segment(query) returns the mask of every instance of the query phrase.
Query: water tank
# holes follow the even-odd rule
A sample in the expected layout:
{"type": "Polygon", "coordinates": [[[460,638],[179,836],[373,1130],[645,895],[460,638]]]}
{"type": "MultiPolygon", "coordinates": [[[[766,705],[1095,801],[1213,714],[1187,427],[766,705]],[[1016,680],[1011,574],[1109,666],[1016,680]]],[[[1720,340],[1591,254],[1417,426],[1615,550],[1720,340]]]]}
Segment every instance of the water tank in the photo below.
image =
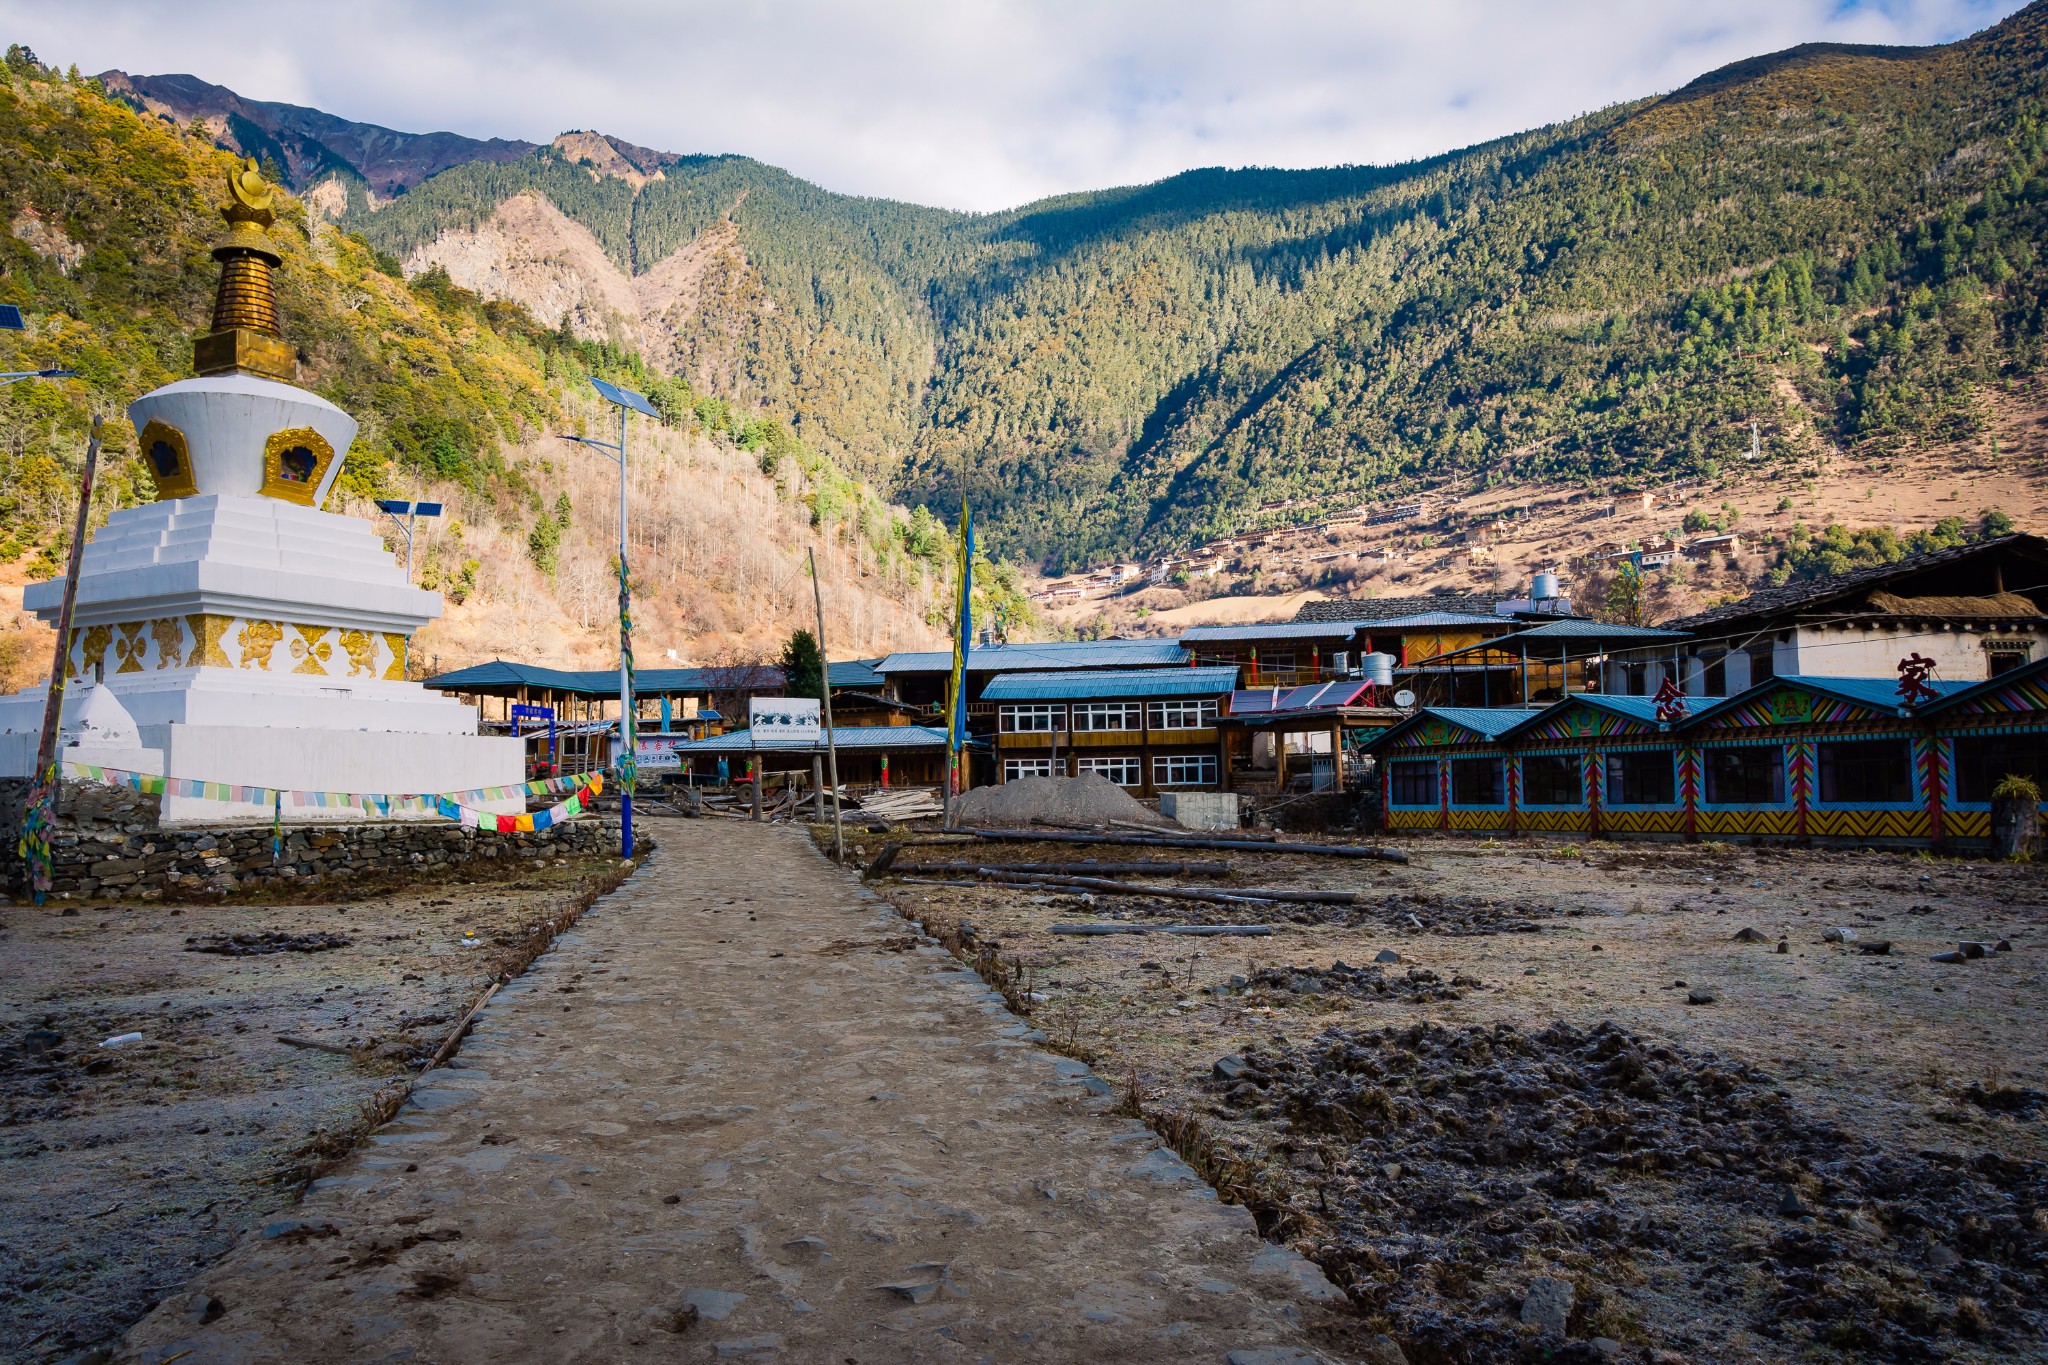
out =
{"type": "Polygon", "coordinates": [[[1364,681],[1379,686],[1387,686],[1392,684],[1395,661],[1393,654],[1374,652],[1361,655],[1361,675],[1364,681]]]}
{"type": "Polygon", "coordinates": [[[1532,596],[1535,600],[1554,599],[1560,596],[1558,576],[1554,573],[1540,572],[1533,577],[1532,596]]]}

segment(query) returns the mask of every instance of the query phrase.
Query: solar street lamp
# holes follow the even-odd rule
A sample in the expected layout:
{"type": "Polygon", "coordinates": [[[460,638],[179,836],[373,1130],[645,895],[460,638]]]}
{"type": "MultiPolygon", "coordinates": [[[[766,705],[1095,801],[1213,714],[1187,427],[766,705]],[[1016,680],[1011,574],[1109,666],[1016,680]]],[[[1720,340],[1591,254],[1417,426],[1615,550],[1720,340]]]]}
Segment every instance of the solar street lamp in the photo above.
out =
{"type": "Polygon", "coordinates": [[[414,519],[418,517],[437,518],[442,515],[443,505],[437,502],[417,502],[402,500],[380,500],[374,504],[390,518],[404,536],[406,548],[406,575],[409,586],[413,578],[414,519]]]}
{"type": "MultiPolygon", "coordinates": [[[[17,372],[0,372],[0,385],[6,385],[32,378],[51,379],[75,377],[77,372],[73,370],[60,368],[46,368],[40,370],[17,372]]],[[[0,305],[0,330],[25,331],[26,327],[20,308],[16,305],[0,305]]]]}
{"type": "Polygon", "coordinates": [[[630,598],[627,558],[627,478],[626,433],[628,410],[658,419],[658,414],[645,396],[594,377],[589,380],[601,398],[618,409],[619,435],[615,444],[575,435],[564,435],[560,438],[599,450],[618,465],[620,471],[617,560],[619,583],[620,668],[620,726],[621,856],[630,858],[633,851],[632,806],[636,774],[633,660],[631,646],[630,598]]]}

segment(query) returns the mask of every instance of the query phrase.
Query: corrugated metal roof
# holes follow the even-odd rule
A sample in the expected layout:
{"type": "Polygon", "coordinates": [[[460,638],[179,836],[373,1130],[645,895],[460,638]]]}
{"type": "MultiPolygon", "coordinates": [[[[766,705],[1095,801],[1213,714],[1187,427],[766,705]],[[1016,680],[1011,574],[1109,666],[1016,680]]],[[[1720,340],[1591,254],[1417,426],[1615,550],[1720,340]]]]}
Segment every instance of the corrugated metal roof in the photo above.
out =
{"type": "MultiPolygon", "coordinates": [[[[833,741],[839,750],[853,750],[946,748],[947,736],[945,730],[921,726],[888,726],[854,727],[834,726],[833,741]]],[[[766,741],[756,745],[747,729],[670,746],[676,754],[771,752],[826,752],[825,743],[807,744],[792,741],[766,741]]]]}
{"type": "MultiPolygon", "coordinates": [[[[1166,667],[1188,663],[1188,653],[1174,640],[1116,640],[1012,644],[972,648],[968,656],[968,670],[977,672],[1048,671],[1079,669],[1166,667]]],[[[875,667],[882,674],[913,672],[945,672],[951,668],[952,651],[921,651],[890,654],[875,667]]]]}
{"type": "Polygon", "coordinates": [[[1496,737],[1531,717],[1532,713],[1526,708],[1427,707],[1425,712],[1488,737],[1496,737]]]}
{"type": "Polygon", "coordinates": [[[1183,632],[1178,639],[1184,644],[1229,641],[1253,641],[1265,639],[1348,639],[1355,632],[1356,624],[1345,622],[1301,622],[1297,621],[1249,625],[1193,627],[1183,632]]]}
{"type": "Polygon", "coordinates": [[[1235,716],[1340,707],[1352,704],[1371,684],[1358,680],[1340,680],[1320,684],[1275,688],[1256,688],[1233,691],[1229,704],[1229,714],[1235,716]]]}
{"type": "MultiPolygon", "coordinates": [[[[1790,684],[1833,695],[1852,702],[1882,710],[1897,711],[1905,705],[1898,692],[1897,677],[1861,677],[1806,675],[1787,675],[1768,681],[1775,684],[1790,684]]],[[[1931,680],[1927,685],[1940,695],[1939,700],[1975,686],[1974,682],[1931,680]]]]}
{"type": "Polygon", "coordinates": [[[2048,670],[2048,658],[2042,658],[2020,666],[1996,677],[1981,682],[1956,684],[1955,690],[1947,692],[1935,701],[1929,702],[1916,709],[1916,714],[1925,714],[1972,700],[1981,695],[1990,694],[2025,680],[2038,677],[2048,670]]]}
{"type": "Polygon", "coordinates": [[[1057,700],[1220,695],[1235,688],[1239,670],[1233,666],[1172,669],[1004,674],[989,682],[981,694],[984,701],[1057,700]]]}
{"type": "MultiPolygon", "coordinates": [[[[484,691],[522,686],[595,696],[617,696],[618,669],[561,670],[499,660],[430,678],[422,685],[442,691],[484,691]]],[[[728,685],[735,670],[697,668],[641,669],[635,671],[637,693],[650,696],[660,693],[709,693],[716,685],[728,685]]],[[[874,669],[879,659],[836,661],[829,665],[831,684],[836,688],[881,686],[886,680],[874,669]]],[[[744,689],[763,691],[783,687],[783,673],[776,665],[761,665],[759,688],[744,689]]]]}
{"type": "Polygon", "coordinates": [[[1402,617],[1379,619],[1361,623],[1361,628],[1374,635],[1407,630],[1452,629],[1467,629],[1484,626],[1507,628],[1513,623],[1506,618],[1491,616],[1484,617],[1437,611],[1402,617]]]}
{"type": "Polygon", "coordinates": [[[1444,612],[1495,619],[1495,599],[1469,594],[1448,593],[1422,596],[1350,599],[1321,599],[1303,603],[1294,619],[1298,622],[1380,622],[1402,617],[1444,612]]]}
{"type": "Polygon", "coordinates": [[[1514,633],[1513,639],[1540,639],[1573,638],[1627,640],[1673,640],[1687,637],[1688,632],[1605,623],[1583,619],[1565,619],[1553,621],[1514,633]]]}
{"type": "MultiPolygon", "coordinates": [[[[525,687],[594,696],[617,696],[619,679],[617,668],[570,671],[499,660],[436,676],[422,685],[442,691],[476,692],[525,687]]],[[[635,678],[638,694],[650,696],[660,693],[706,693],[713,689],[708,675],[718,671],[699,668],[637,669],[635,678]]],[[[762,667],[763,689],[782,687],[782,670],[772,666],[762,667]]]]}
{"type": "Polygon", "coordinates": [[[875,668],[882,660],[871,658],[833,662],[828,665],[829,682],[833,688],[873,688],[882,686],[886,681],[875,668]]]}

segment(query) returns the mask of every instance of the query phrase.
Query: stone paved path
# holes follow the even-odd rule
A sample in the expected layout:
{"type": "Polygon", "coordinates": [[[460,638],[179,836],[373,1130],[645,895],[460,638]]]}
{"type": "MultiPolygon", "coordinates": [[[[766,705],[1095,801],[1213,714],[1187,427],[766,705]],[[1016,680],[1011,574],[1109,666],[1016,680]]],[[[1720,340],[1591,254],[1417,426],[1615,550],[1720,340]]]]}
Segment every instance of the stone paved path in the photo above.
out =
{"type": "Polygon", "coordinates": [[[253,1235],[134,1329],[116,1359],[134,1362],[429,1362],[778,1360],[863,1365],[903,1361],[1201,1361],[1269,1365],[1339,1359],[1315,1344],[1342,1313],[1341,1297],[1309,1262],[1259,1240],[1245,1211],[1224,1205],[1142,1126],[1114,1114],[1107,1087],[1078,1064],[1045,1051],[974,975],[934,946],[906,947],[907,924],[788,829],[707,820],[661,822],[659,854],[487,1008],[463,1049],[363,1151],[312,1190],[295,1218],[253,1235]]]}

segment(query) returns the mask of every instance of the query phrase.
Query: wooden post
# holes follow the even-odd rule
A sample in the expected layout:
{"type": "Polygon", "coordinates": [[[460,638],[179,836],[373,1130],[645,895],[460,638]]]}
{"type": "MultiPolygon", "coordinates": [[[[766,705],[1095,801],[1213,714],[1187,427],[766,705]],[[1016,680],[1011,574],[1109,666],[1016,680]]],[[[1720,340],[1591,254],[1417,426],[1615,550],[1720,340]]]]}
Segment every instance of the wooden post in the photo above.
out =
{"type": "Polygon", "coordinates": [[[751,816],[754,821],[759,822],[763,817],[763,794],[764,776],[761,767],[757,742],[750,740],[750,769],[752,793],[751,800],[751,816]]]}
{"type": "Polygon", "coordinates": [[[836,740],[834,732],[829,673],[829,659],[826,650],[821,591],[817,576],[814,551],[807,550],[813,583],[817,625],[817,639],[822,671],[821,686],[823,718],[833,795],[835,861],[844,862],[843,816],[839,792],[839,773],[836,757],[836,740]]]}
{"type": "Polygon", "coordinates": [[[825,817],[825,797],[823,767],[823,758],[814,755],[811,763],[812,775],[814,816],[817,822],[822,823],[825,817]]]}

